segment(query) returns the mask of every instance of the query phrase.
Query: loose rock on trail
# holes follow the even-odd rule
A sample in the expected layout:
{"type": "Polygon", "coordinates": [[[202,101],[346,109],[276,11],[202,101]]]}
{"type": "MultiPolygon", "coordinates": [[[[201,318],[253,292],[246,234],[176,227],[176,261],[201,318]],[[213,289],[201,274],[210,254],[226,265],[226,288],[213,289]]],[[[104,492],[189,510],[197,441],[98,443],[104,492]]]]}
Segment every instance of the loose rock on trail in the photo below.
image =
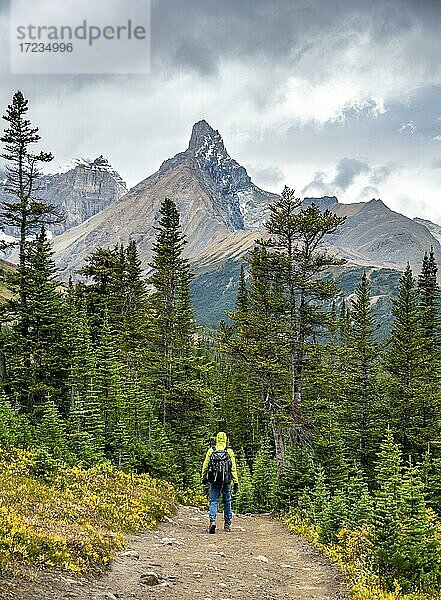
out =
{"type": "Polygon", "coordinates": [[[158,598],[174,600],[278,600],[287,599],[312,600],[335,600],[347,597],[341,576],[337,570],[309,544],[302,539],[289,533],[281,524],[265,515],[248,515],[234,518],[230,534],[223,531],[222,515],[218,515],[218,530],[213,536],[206,532],[208,518],[206,513],[191,507],[181,507],[177,514],[164,520],[157,530],[130,537],[127,550],[119,554],[108,571],[98,578],[77,578],[61,572],[47,571],[36,572],[25,579],[0,579],[0,600],[7,600],[148,600],[158,598]]]}

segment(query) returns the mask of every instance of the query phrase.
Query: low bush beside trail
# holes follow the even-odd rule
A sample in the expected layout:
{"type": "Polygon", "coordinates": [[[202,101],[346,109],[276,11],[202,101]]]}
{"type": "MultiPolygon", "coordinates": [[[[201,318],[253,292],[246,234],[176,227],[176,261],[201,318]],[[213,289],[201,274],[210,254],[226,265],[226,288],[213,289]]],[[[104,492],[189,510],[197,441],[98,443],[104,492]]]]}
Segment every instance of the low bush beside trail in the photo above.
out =
{"type": "Polygon", "coordinates": [[[84,573],[107,564],[116,552],[125,546],[124,533],[133,533],[145,528],[153,528],[162,517],[173,512],[180,498],[174,488],[170,484],[153,478],[146,474],[129,474],[117,469],[109,463],[103,463],[88,469],[61,464],[53,467],[51,474],[41,467],[41,458],[37,452],[18,450],[4,452],[0,450],[0,568],[3,572],[14,565],[26,563],[58,567],[79,573],[84,573]]]}

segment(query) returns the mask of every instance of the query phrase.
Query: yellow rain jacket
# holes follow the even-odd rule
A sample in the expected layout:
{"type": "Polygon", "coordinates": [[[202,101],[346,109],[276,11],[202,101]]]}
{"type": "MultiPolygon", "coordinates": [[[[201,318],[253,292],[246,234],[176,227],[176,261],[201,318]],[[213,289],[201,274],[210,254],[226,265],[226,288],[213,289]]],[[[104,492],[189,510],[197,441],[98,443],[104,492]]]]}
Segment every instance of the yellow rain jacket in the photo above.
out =
{"type": "MultiPolygon", "coordinates": [[[[215,450],[224,450],[227,446],[227,435],[223,432],[218,432],[216,439],[216,443],[215,450]]],[[[237,467],[234,453],[231,448],[227,448],[227,451],[231,459],[232,467],[232,477],[233,483],[239,484],[238,483],[237,467]]],[[[207,473],[211,454],[212,454],[214,448],[209,448],[206,455],[202,468],[202,481],[206,480],[207,473]]]]}

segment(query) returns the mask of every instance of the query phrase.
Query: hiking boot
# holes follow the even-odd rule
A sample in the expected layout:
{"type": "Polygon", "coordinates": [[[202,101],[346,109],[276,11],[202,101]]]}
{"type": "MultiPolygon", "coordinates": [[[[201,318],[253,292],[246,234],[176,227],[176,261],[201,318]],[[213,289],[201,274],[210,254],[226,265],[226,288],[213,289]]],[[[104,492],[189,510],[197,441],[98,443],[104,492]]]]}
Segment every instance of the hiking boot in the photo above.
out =
{"type": "Polygon", "coordinates": [[[214,534],[216,530],[216,523],[214,522],[210,522],[209,531],[210,534],[214,534]]]}
{"type": "Polygon", "coordinates": [[[229,524],[225,524],[224,527],[224,531],[227,532],[231,532],[231,525],[229,524]]]}

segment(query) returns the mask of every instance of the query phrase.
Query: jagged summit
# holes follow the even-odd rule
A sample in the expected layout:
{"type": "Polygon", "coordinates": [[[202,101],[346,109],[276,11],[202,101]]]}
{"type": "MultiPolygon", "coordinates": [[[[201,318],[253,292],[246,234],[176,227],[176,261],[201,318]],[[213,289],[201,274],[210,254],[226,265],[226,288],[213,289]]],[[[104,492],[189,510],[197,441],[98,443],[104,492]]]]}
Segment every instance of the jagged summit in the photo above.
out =
{"type": "Polygon", "coordinates": [[[194,123],[188,148],[186,152],[196,159],[199,169],[206,179],[217,187],[219,195],[229,215],[229,226],[236,231],[244,229],[257,230],[266,219],[266,211],[269,204],[276,199],[276,195],[264,191],[257,187],[252,181],[245,168],[236,161],[230,157],[219,131],[214,129],[205,119],[194,123]]]}
{"type": "Polygon", "coordinates": [[[197,150],[204,146],[210,143],[210,141],[215,142],[221,141],[223,146],[222,139],[220,135],[219,131],[213,129],[210,125],[206,120],[202,119],[194,124],[193,126],[188,148],[190,150],[197,150]]]}
{"type": "Polygon", "coordinates": [[[77,158],[66,168],[61,172],[66,172],[79,167],[82,168],[91,169],[116,173],[108,159],[101,154],[97,157],[93,159],[89,158],[77,158]]]}
{"type": "Polygon", "coordinates": [[[95,167],[109,169],[107,168],[111,168],[111,166],[107,158],[106,158],[102,155],[101,155],[96,158],[90,163],[90,167],[94,168],[95,167]]]}
{"type": "Polygon", "coordinates": [[[365,204],[375,207],[376,210],[386,210],[386,211],[390,210],[388,206],[380,199],[377,199],[373,198],[365,204]]]}
{"type": "MultiPolygon", "coordinates": [[[[231,230],[257,230],[266,219],[266,212],[268,205],[276,199],[276,195],[260,189],[252,181],[245,168],[235,160],[230,157],[219,131],[214,129],[204,118],[193,125],[189,144],[186,150],[163,162],[159,171],[139,184],[144,189],[150,180],[157,182],[184,168],[192,173],[202,186],[210,199],[214,211],[227,227],[231,230]]],[[[189,190],[189,185],[187,181],[185,185],[189,190]]]]}
{"type": "Polygon", "coordinates": [[[68,170],[43,177],[41,182],[42,196],[45,201],[57,205],[65,217],[65,221],[61,224],[57,225],[52,228],[54,234],[61,234],[64,230],[78,225],[106,208],[127,192],[127,186],[119,174],[104,156],[100,155],[94,159],[81,158],[75,160],[68,170]]]}
{"type": "Polygon", "coordinates": [[[103,164],[109,164],[109,161],[105,158],[104,158],[102,154],[100,156],[94,159],[92,164],[98,164],[96,165],[103,164]]]}
{"type": "MultiPolygon", "coordinates": [[[[55,206],[65,217],[64,221],[48,228],[54,235],[60,235],[65,231],[82,223],[119,200],[119,198],[127,192],[127,186],[121,177],[104,156],[100,155],[94,159],[86,158],[77,158],[62,166],[59,172],[42,175],[39,181],[38,193],[42,200],[55,206]]],[[[7,198],[8,194],[5,188],[6,180],[3,181],[0,172],[0,200],[7,198]]],[[[17,230],[8,226],[4,226],[5,233],[15,235],[17,230]]]]}

